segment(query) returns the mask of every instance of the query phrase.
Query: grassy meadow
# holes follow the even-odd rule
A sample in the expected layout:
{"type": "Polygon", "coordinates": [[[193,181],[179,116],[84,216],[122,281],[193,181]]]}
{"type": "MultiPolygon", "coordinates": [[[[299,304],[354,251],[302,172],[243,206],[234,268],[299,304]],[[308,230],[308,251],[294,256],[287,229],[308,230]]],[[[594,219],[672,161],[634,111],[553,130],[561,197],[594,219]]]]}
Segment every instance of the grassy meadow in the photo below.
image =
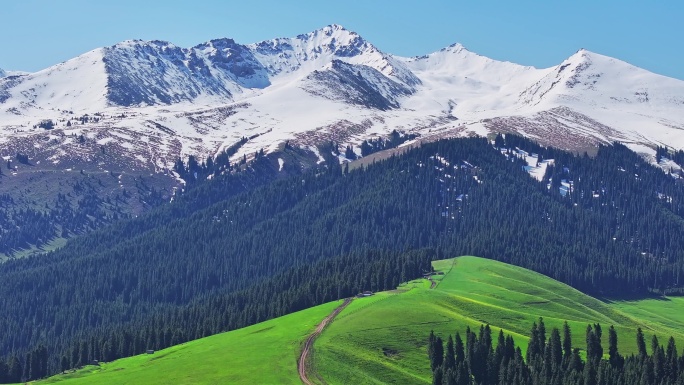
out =
{"type": "MultiPolygon", "coordinates": [[[[661,339],[674,335],[681,350],[684,341],[684,298],[649,299],[637,301],[600,301],[540,274],[502,263],[474,257],[459,258],[433,262],[434,269],[443,273],[432,277],[439,284],[432,290],[427,279],[419,279],[400,285],[397,289],[354,300],[319,337],[314,345],[313,366],[318,375],[329,384],[383,384],[387,383],[430,384],[431,378],[426,350],[428,336],[431,330],[442,336],[459,332],[463,335],[467,325],[476,330],[485,322],[492,326],[495,341],[500,328],[512,336],[524,352],[532,323],[543,316],[549,334],[552,327],[561,327],[566,319],[572,328],[574,346],[584,349],[586,324],[599,322],[604,328],[603,346],[607,346],[607,328],[613,324],[618,332],[620,352],[627,355],[636,351],[635,334],[637,326],[643,329],[649,342],[651,334],[657,334],[661,339]]],[[[240,384],[244,383],[277,384],[299,383],[296,363],[302,344],[320,321],[342,302],[336,301],[245,328],[201,339],[159,351],[152,355],[141,355],[103,364],[99,367],[89,366],[74,372],[37,382],[41,384],[240,384]]]]}
{"type": "Polygon", "coordinates": [[[500,329],[513,336],[517,344],[525,351],[530,327],[541,315],[544,319],[548,334],[553,327],[561,328],[566,319],[570,325],[574,336],[573,342],[576,347],[585,348],[584,334],[588,323],[600,323],[604,330],[603,340],[607,352],[607,329],[613,324],[618,332],[620,351],[626,355],[636,351],[635,335],[637,327],[642,327],[649,341],[652,333],[662,337],[674,335],[680,347],[684,346],[684,311],[675,309],[684,303],[678,299],[607,303],[600,301],[545,276],[514,266],[474,257],[463,257],[452,260],[436,261],[433,267],[448,274],[435,277],[440,282],[434,290],[416,288],[412,290],[381,293],[374,297],[355,300],[354,307],[344,311],[316,342],[315,368],[329,384],[431,383],[431,376],[426,350],[428,336],[431,330],[442,337],[459,331],[463,337],[466,327],[477,330],[483,322],[491,325],[495,339],[500,329]],[[671,310],[661,307],[662,302],[671,304],[671,310]]]}
{"type": "Polygon", "coordinates": [[[62,384],[66,385],[95,384],[109,385],[138,384],[292,384],[300,384],[297,369],[297,361],[302,343],[324,317],[333,311],[342,301],[336,301],[237,330],[208,337],[158,351],[151,355],[144,354],[94,366],[87,366],[80,370],[64,375],[58,375],[35,383],[38,384],[62,384]]]}

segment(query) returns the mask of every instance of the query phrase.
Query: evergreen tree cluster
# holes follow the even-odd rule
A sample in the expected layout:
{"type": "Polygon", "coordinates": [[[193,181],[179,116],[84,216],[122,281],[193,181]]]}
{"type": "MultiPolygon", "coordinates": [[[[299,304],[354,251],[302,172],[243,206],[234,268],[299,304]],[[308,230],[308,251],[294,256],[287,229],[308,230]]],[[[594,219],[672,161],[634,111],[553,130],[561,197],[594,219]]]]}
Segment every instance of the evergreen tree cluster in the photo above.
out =
{"type": "Polygon", "coordinates": [[[684,150],[668,150],[668,148],[663,146],[658,146],[656,149],[656,163],[660,163],[663,158],[667,158],[671,160],[681,167],[684,167],[684,150]]]}
{"type": "Polygon", "coordinates": [[[417,137],[417,134],[409,134],[403,133],[393,130],[390,134],[389,138],[383,138],[379,137],[375,139],[365,140],[361,143],[360,147],[362,156],[366,156],[386,149],[395,148],[404,143],[417,137]]]}
{"type": "MultiPolygon", "coordinates": [[[[186,162],[179,158],[174,164],[173,170],[177,173],[179,177],[185,181],[187,188],[195,187],[199,182],[204,181],[210,176],[216,177],[221,174],[232,173],[244,171],[245,167],[242,167],[248,162],[245,154],[241,161],[236,164],[231,164],[230,159],[249,139],[244,136],[240,141],[230,146],[221,152],[215,157],[208,156],[205,161],[199,162],[197,158],[193,155],[189,155],[186,162]]],[[[254,153],[253,161],[265,156],[264,150],[262,149],[254,153]]]]}
{"type": "MultiPolygon", "coordinates": [[[[17,153],[15,157],[15,158],[19,163],[28,165],[29,164],[30,164],[29,160],[29,156],[25,154],[19,153],[17,153]]],[[[8,161],[8,168],[10,167],[8,161]]]]}
{"type": "Polygon", "coordinates": [[[458,333],[453,337],[449,334],[446,346],[442,338],[431,332],[428,342],[428,355],[432,371],[434,385],[679,385],[684,384],[684,357],[679,356],[674,340],[671,336],[666,346],[660,345],[656,336],[652,337],[651,348],[652,355],[648,355],[642,329],[637,329],[638,354],[625,357],[619,353],[617,334],[613,326],[609,328],[608,357],[605,357],[601,343],[602,329],[599,324],[588,325],[586,331],[586,359],[582,359],[579,348],[572,348],[572,333],[566,321],[561,335],[560,329],[554,328],[547,339],[545,326],[541,317],[538,323],[534,323],[531,331],[527,353],[525,358],[510,335],[504,337],[503,330],[499,332],[496,345],[492,344],[492,333],[489,325],[480,327],[479,334],[467,328],[464,341],[458,333]]]}

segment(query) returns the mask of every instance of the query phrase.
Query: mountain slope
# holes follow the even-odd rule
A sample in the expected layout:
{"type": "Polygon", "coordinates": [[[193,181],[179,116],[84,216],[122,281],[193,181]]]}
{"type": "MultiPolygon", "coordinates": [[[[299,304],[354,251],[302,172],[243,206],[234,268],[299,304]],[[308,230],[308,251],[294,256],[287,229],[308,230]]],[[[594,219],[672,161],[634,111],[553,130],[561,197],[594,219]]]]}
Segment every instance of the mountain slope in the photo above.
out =
{"type": "Polygon", "coordinates": [[[315,70],[302,81],[302,88],[313,95],[377,110],[387,110],[399,107],[398,98],[412,93],[411,89],[384,76],[374,68],[363,65],[352,65],[338,60],[334,60],[321,70],[315,70]]]}
{"type": "Polygon", "coordinates": [[[96,49],[75,58],[35,73],[8,77],[0,80],[0,101],[2,101],[2,109],[13,114],[21,113],[20,111],[34,110],[45,111],[43,115],[47,115],[46,111],[62,110],[100,110],[107,106],[105,97],[107,80],[103,60],[103,49],[96,49]]]}
{"type": "MultiPolygon", "coordinates": [[[[62,354],[82,348],[78,335],[96,346],[119,346],[107,354],[108,360],[142,352],[143,344],[127,345],[120,335],[132,334],[141,342],[154,338],[156,348],[167,347],[173,339],[158,337],[159,330],[169,330],[178,343],[239,327],[356,293],[367,286],[372,290],[389,289],[418,271],[417,266],[391,269],[391,274],[370,272],[388,270],[405,251],[432,248],[432,255],[476,254],[530,268],[592,294],[615,295],[681,292],[684,267],[684,204],[684,192],[679,181],[648,164],[623,146],[601,147],[593,159],[544,148],[519,137],[496,138],[499,149],[483,138],[446,140],[422,145],[388,160],[345,173],[331,156],[326,166],[254,189],[242,188],[241,184],[260,185],[259,174],[222,175],[189,191],[170,205],[68,243],[64,247],[39,258],[11,261],[0,265],[0,297],[7,316],[0,318],[2,352],[7,356],[21,348],[24,355],[42,342],[52,351],[48,367],[56,371],[62,354]],[[325,271],[341,272],[352,257],[364,261],[349,279],[332,278],[305,269],[325,264],[325,271]],[[546,162],[546,171],[531,179],[525,162],[522,151],[537,152],[546,162]],[[380,267],[368,268],[377,261],[383,262],[380,267]],[[20,322],[30,317],[35,323],[20,322]]],[[[256,163],[277,172],[278,163],[261,155],[256,163]]]]}
{"type": "MultiPolygon", "coordinates": [[[[672,335],[680,344],[684,342],[684,336],[681,332],[682,322],[666,325],[620,311],[613,305],[604,303],[539,274],[499,262],[472,257],[460,257],[455,260],[434,261],[435,270],[447,275],[433,277],[440,282],[435,289],[430,290],[426,280],[411,281],[390,292],[380,292],[371,297],[355,299],[323,332],[315,344],[314,372],[330,384],[360,383],[430,383],[431,375],[426,351],[427,337],[432,329],[439,336],[464,331],[467,326],[477,330],[482,323],[489,323],[495,333],[500,328],[513,335],[517,344],[525,350],[530,326],[542,315],[547,328],[558,327],[567,319],[575,333],[574,346],[585,350],[585,342],[580,336],[587,324],[600,323],[605,328],[613,324],[618,332],[620,352],[626,355],[637,352],[633,342],[636,328],[641,327],[646,335],[657,334],[661,341],[672,335]]],[[[238,330],[201,339],[155,352],[88,367],[66,375],[59,375],[38,383],[79,384],[83,383],[118,384],[135,380],[150,384],[177,383],[299,383],[296,364],[299,351],[307,336],[323,318],[340,304],[336,301],[238,330]]],[[[631,303],[632,309],[642,309],[641,303],[631,303]]],[[[671,298],[675,303],[682,303],[678,298],[671,298]]]]}

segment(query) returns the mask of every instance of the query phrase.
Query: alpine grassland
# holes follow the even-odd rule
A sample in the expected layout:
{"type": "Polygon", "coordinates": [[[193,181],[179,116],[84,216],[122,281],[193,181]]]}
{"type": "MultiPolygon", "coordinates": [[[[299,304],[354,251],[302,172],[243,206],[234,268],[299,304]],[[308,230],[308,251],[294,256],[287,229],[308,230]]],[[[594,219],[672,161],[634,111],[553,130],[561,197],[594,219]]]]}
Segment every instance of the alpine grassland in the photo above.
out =
{"type": "MultiPolygon", "coordinates": [[[[475,257],[461,257],[455,259],[433,262],[434,269],[445,274],[434,276],[438,283],[436,288],[415,287],[407,291],[398,290],[355,300],[318,339],[316,344],[315,369],[330,384],[356,383],[362,384],[401,383],[430,384],[432,379],[427,353],[427,337],[433,329],[436,335],[446,336],[458,332],[463,336],[467,327],[478,333],[482,324],[490,324],[495,338],[500,329],[513,336],[516,343],[525,351],[532,324],[542,317],[548,333],[554,327],[561,329],[566,320],[573,331],[573,345],[581,349],[586,349],[585,332],[588,324],[600,323],[605,331],[613,324],[618,333],[621,354],[636,353],[636,329],[641,327],[648,339],[654,333],[662,341],[673,335],[680,347],[684,345],[684,316],[677,306],[684,304],[679,298],[622,302],[600,301],[543,275],[511,265],[475,257]],[[661,303],[670,304],[670,310],[659,306],[661,303]]],[[[602,341],[607,353],[607,334],[602,341]]]]}
{"type": "Polygon", "coordinates": [[[301,347],[308,334],[312,332],[324,317],[334,310],[342,301],[335,301],[237,330],[212,336],[175,346],[149,354],[145,354],[96,365],[88,365],[81,369],[34,383],[39,384],[100,384],[104,385],[139,384],[294,384],[300,383],[297,371],[297,361],[301,347]]]}
{"type": "MultiPolygon", "coordinates": [[[[586,349],[585,332],[588,324],[599,323],[605,331],[613,324],[618,334],[620,351],[624,356],[637,352],[635,330],[642,328],[647,338],[655,334],[662,341],[673,335],[679,347],[684,346],[684,298],[668,298],[621,301],[598,300],[541,274],[507,264],[476,257],[466,256],[433,262],[432,280],[418,279],[402,284],[396,289],[354,299],[319,336],[314,345],[310,378],[315,382],[333,384],[430,384],[432,377],[426,349],[430,332],[442,337],[458,332],[463,336],[467,327],[477,333],[483,324],[490,324],[495,338],[500,329],[513,336],[515,343],[526,351],[531,325],[542,317],[548,333],[554,327],[561,329],[565,320],[571,326],[574,347],[586,349]]],[[[41,381],[36,384],[125,384],[134,383],[157,384],[200,384],[233,383],[283,384],[298,383],[297,360],[304,342],[317,325],[342,302],[335,301],[241,329],[193,341],[156,352],[85,367],[41,381]]],[[[607,336],[604,332],[603,345],[607,353],[607,336]]]]}

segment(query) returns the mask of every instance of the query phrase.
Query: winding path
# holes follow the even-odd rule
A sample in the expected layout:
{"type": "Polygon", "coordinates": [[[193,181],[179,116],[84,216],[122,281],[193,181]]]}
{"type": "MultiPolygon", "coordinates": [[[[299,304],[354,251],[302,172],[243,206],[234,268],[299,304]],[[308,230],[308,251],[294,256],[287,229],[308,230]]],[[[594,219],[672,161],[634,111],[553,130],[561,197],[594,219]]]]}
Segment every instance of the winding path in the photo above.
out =
{"type": "Polygon", "coordinates": [[[307,371],[311,354],[315,340],[321,333],[326,326],[333,321],[336,316],[352,301],[352,298],[346,298],[341,305],[325,318],[321,322],[313,333],[306,340],[298,361],[298,368],[299,376],[302,382],[307,385],[315,385],[309,378],[307,371]]]}

